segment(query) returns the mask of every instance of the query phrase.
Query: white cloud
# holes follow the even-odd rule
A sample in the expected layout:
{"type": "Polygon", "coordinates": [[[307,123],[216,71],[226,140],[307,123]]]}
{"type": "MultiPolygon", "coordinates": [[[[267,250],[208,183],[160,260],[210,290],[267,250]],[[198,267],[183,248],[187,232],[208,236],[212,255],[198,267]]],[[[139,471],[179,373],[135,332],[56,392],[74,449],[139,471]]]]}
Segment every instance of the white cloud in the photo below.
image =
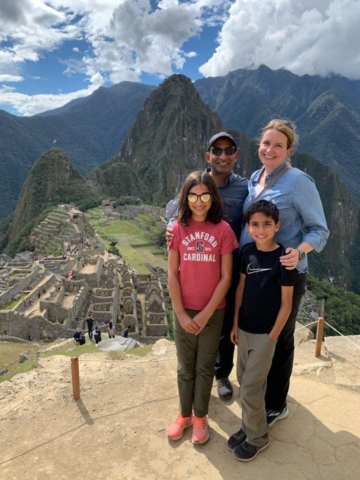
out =
{"type": "Polygon", "coordinates": [[[263,63],[273,69],[285,68],[299,75],[305,74],[326,76],[332,73],[339,74],[352,79],[360,79],[360,37],[359,33],[360,1],[354,0],[235,0],[229,12],[229,16],[222,28],[218,38],[219,44],[210,60],[200,67],[200,72],[205,76],[220,76],[238,68],[256,68],[263,63]]]}
{"type": "MultiPolygon", "coordinates": [[[[224,75],[238,68],[255,68],[264,63],[273,69],[286,68],[298,74],[321,74],[338,73],[353,78],[360,78],[360,36],[358,32],[358,20],[360,16],[360,0],[151,0],[55,0],[0,0],[0,82],[26,81],[29,77],[28,63],[36,64],[50,53],[66,66],[62,73],[68,77],[77,75],[90,82],[90,87],[68,94],[30,96],[0,89],[0,104],[10,104],[22,114],[27,115],[59,106],[76,97],[86,95],[105,82],[138,81],[143,73],[155,75],[161,80],[176,70],[182,70],[188,59],[203,58],[204,52],[196,52],[194,46],[188,47],[187,42],[192,38],[200,38],[204,28],[211,26],[221,27],[218,47],[209,60],[199,69],[204,76],[224,75]],[[60,49],[65,43],[79,40],[83,43],[70,44],[68,59],[61,58],[60,49]]],[[[59,81],[53,91],[62,87],[59,81]]],[[[33,68],[30,73],[41,74],[33,68]]]]}
{"type": "Polygon", "coordinates": [[[6,74],[0,74],[0,82],[18,82],[23,80],[23,78],[22,76],[6,74]]]}
{"type": "Polygon", "coordinates": [[[91,83],[88,88],[64,94],[44,94],[32,95],[32,96],[16,92],[14,87],[3,85],[0,88],[0,103],[4,105],[12,105],[21,115],[30,116],[48,110],[54,109],[62,106],[74,99],[88,96],[103,84],[103,77],[97,72],[90,80],[91,83]]]}
{"type": "MultiPolygon", "coordinates": [[[[229,6],[229,0],[160,0],[155,3],[145,0],[0,0],[0,74],[10,74],[20,76],[26,62],[38,62],[47,52],[57,52],[65,42],[79,40],[87,42],[88,47],[82,58],[58,59],[67,66],[62,73],[68,76],[76,74],[84,75],[88,80],[101,78],[100,84],[105,81],[118,82],[125,80],[138,81],[143,72],[156,75],[161,79],[170,74],[176,69],[182,69],[186,59],[196,56],[196,52],[188,52],[182,47],[189,39],[200,34],[205,23],[214,21],[213,18],[229,6]]],[[[20,113],[28,114],[39,109],[41,104],[55,101],[53,96],[36,96],[34,102],[30,96],[18,95],[14,100],[20,113]]],[[[0,91],[0,104],[6,104],[10,98],[4,99],[0,91]]],[[[81,52],[77,46],[71,49],[75,53],[81,52]]],[[[59,96],[60,103],[64,96],[59,96]]]]}

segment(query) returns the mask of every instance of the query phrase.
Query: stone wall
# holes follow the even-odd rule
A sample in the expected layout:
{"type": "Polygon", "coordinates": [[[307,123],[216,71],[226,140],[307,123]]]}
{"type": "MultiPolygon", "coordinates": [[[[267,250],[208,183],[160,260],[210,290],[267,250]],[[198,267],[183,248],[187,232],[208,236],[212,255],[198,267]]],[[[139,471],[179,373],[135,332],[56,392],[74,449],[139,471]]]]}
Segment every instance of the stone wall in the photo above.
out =
{"type": "Polygon", "coordinates": [[[45,259],[42,259],[39,263],[43,265],[46,269],[66,276],[68,272],[75,269],[77,264],[77,260],[73,257],[67,256],[65,260],[61,257],[45,259]]]}
{"type": "MultiPolygon", "coordinates": [[[[76,291],[78,292],[70,308],[64,307],[59,301],[43,300],[40,301],[40,311],[46,310],[48,317],[49,321],[54,323],[59,322],[67,326],[71,326],[75,320],[83,304],[86,300],[88,292],[88,287],[85,281],[71,281],[71,287],[73,292],[76,291]],[[78,291],[73,289],[78,288],[78,291]]],[[[64,289],[67,291],[66,284],[64,289]]]]}
{"type": "Polygon", "coordinates": [[[103,260],[100,256],[96,258],[84,258],[84,265],[95,265],[95,272],[91,273],[85,273],[80,271],[76,271],[75,274],[76,279],[81,279],[87,282],[90,288],[99,288],[100,284],[101,277],[103,273],[103,260]]]}
{"type": "Polygon", "coordinates": [[[158,325],[152,324],[147,324],[146,327],[146,335],[149,336],[164,337],[168,337],[168,325],[162,325],[156,324],[158,325]]]}
{"type": "Polygon", "coordinates": [[[82,249],[78,251],[79,256],[80,255],[87,256],[93,256],[104,255],[105,251],[105,248],[101,247],[101,248],[86,249],[82,249]]]}
{"type": "Polygon", "coordinates": [[[146,317],[146,323],[153,324],[163,324],[167,323],[166,320],[167,316],[163,313],[147,312],[146,317]]]}
{"type": "Polygon", "coordinates": [[[18,313],[11,311],[6,312],[0,312],[0,334],[4,334],[5,330],[7,335],[24,339],[30,341],[52,341],[61,338],[71,338],[77,325],[75,322],[71,327],[67,325],[49,322],[43,315],[30,316],[26,316],[22,313],[18,313]]]}
{"type": "MultiPolygon", "coordinates": [[[[3,305],[12,300],[16,294],[17,296],[21,291],[26,291],[31,282],[40,277],[39,267],[35,266],[31,273],[30,273],[24,277],[19,278],[17,283],[8,288],[8,289],[0,294],[0,305],[3,305]]],[[[8,273],[11,274],[11,272],[8,273]]]]}
{"type": "Polygon", "coordinates": [[[17,312],[22,312],[29,307],[30,301],[34,302],[39,299],[39,294],[42,295],[47,292],[56,281],[56,278],[54,274],[51,274],[46,280],[42,282],[40,278],[38,282],[42,284],[37,286],[32,289],[32,290],[13,310],[17,312]]]}

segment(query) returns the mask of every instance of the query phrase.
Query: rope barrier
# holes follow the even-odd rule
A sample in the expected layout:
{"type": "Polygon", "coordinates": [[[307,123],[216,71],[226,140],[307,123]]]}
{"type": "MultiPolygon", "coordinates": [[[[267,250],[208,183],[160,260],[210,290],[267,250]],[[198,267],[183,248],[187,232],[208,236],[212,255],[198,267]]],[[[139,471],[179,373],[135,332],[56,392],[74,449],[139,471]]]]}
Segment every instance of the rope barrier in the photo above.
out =
{"type": "Polygon", "coordinates": [[[325,324],[332,329],[341,336],[345,338],[348,342],[352,343],[354,346],[360,350],[360,346],[351,340],[347,338],[348,337],[344,335],[336,329],[331,325],[329,324],[325,321],[325,324]]]}
{"type": "Polygon", "coordinates": [[[295,331],[302,330],[300,329],[306,328],[310,326],[318,323],[318,319],[317,321],[315,321],[304,326],[302,326],[298,328],[295,329],[295,331]]]}

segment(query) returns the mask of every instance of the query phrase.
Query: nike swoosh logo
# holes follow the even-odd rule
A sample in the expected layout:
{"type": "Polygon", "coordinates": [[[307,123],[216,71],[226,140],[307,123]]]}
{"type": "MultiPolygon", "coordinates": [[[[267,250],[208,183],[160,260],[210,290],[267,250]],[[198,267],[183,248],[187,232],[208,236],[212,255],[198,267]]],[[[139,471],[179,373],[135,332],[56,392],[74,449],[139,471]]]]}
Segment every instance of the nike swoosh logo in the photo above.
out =
{"type": "Polygon", "coordinates": [[[248,263],[247,270],[247,274],[251,274],[266,271],[270,271],[273,269],[271,268],[252,268],[250,263],[249,265],[248,263]]]}

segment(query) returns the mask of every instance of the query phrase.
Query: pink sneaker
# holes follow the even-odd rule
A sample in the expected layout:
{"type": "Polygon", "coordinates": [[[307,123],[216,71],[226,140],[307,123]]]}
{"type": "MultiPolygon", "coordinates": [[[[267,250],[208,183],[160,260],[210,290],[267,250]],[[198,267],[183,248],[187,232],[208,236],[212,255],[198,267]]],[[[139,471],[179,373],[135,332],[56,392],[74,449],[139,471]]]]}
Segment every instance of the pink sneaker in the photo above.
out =
{"type": "Polygon", "coordinates": [[[168,428],[166,433],[167,435],[170,439],[175,441],[181,439],[184,433],[184,430],[192,425],[193,421],[192,420],[192,415],[189,417],[183,417],[181,413],[179,413],[177,417],[173,423],[168,428]]]}
{"type": "Polygon", "coordinates": [[[202,417],[198,417],[194,416],[193,427],[192,439],[191,440],[193,444],[202,444],[208,441],[209,437],[208,423],[207,420],[206,416],[202,417]]]}

